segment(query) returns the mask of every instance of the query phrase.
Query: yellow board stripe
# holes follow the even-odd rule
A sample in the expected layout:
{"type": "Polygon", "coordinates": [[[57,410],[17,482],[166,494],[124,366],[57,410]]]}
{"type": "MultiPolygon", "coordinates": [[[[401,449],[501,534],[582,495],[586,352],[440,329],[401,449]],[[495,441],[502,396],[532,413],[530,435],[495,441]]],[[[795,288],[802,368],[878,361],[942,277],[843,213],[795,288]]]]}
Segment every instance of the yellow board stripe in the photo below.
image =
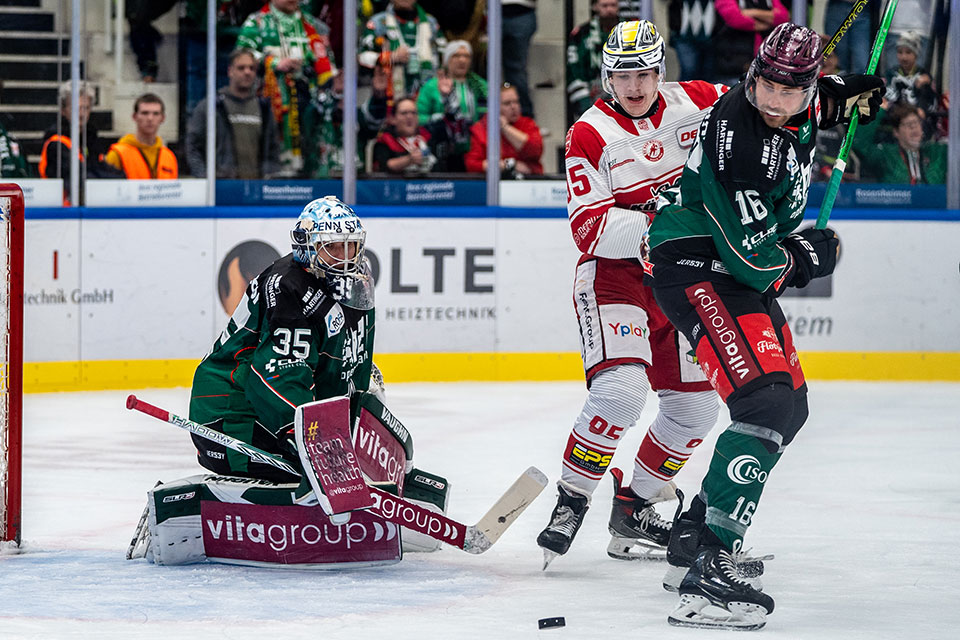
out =
{"type": "MultiPolygon", "coordinates": [[[[387,383],[399,382],[514,381],[573,381],[584,379],[579,353],[426,353],[406,354],[386,353],[374,357],[387,383]]],[[[61,391],[130,390],[153,387],[189,387],[198,360],[180,360],[98,361],[25,363],[24,368],[24,390],[29,393],[61,391]]],[[[802,352],[800,361],[809,380],[919,381],[945,381],[960,382],[960,352],[802,352]]]]}
{"type": "Polygon", "coordinates": [[[194,371],[200,360],[187,359],[183,360],[106,360],[75,362],[24,363],[24,391],[28,393],[37,392],[139,389],[153,387],[167,388],[191,386],[194,371]]]}
{"type": "Polygon", "coordinates": [[[800,352],[801,364],[808,379],[815,380],[911,381],[960,381],[960,352],[800,352]]]}

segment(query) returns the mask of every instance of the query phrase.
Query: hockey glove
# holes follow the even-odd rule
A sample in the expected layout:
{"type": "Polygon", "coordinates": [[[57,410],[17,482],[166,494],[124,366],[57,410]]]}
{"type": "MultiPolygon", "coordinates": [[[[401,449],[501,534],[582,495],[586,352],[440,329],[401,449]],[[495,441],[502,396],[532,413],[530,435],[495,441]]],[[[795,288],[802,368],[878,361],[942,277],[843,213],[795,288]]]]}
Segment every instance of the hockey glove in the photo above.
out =
{"type": "Polygon", "coordinates": [[[859,108],[859,124],[869,123],[876,118],[882,101],[884,82],[879,76],[858,74],[848,74],[843,76],[831,75],[820,78],[818,82],[818,89],[821,96],[829,98],[829,102],[821,100],[821,110],[820,127],[825,129],[850,122],[854,107],[859,108]]]}
{"type": "Polygon", "coordinates": [[[795,270],[789,284],[794,287],[801,288],[805,286],[813,279],[830,275],[835,269],[839,252],[839,239],[832,229],[822,229],[807,228],[786,237],[782,242],[783,247],[789,251],[795,261],[795,270]]]}

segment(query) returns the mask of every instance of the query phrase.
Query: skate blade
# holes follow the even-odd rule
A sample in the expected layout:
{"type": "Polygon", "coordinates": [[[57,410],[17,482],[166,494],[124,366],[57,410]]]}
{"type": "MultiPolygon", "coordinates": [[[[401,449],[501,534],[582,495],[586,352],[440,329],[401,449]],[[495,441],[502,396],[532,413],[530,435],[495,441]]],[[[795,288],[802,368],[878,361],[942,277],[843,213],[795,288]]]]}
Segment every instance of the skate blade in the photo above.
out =
{"type": "Polygon", "coordinates": [[[669,565],[669,566],[662,580],[662,585],[665,590],[672,593],[678,593],[680,584],[689,569],[688,567],[669,565]]]}
{"type": "Polygon", "coordinates": [[[557,558],[560,554],[550,550],[544,548],[543,551],[544,556],[542,570],[545,571],[555,558],[557,558]]]}
{"type": "Polygon", "coordinates": [[[697,628],[704,628],[748,631],[762,629],[766,623],[766,609],[754,603],[736,602],[727,603],[726,609],[713,605],[707,597],[691,594],[685,594],[680,597],[680,603],[668,617],[668,623],[674,626],[697,628]]]}
{"type": "Polygon", "coordinates": [[[641,539],[636,539],[624,538],[613,536],[610,541],[607,548],[607,553],[609,557],[620,560],[644,560],[661,561],[666,559],[666,549],[660,546],[641,539]]]}

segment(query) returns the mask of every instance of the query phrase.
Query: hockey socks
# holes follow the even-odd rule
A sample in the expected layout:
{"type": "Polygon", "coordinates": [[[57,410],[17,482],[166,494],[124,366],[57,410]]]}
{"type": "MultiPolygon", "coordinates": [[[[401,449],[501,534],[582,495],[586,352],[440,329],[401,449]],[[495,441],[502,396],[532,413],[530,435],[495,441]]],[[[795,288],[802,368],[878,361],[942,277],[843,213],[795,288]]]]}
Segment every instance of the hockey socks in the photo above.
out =
{"type": "Polygon", "coordinates": [[[715,392],[697,393],[675,393],[670,396],[660,396],[660,411],[645,435],[634,459],[634,470],[630,487],[637,496],[648,498],[655,496],[665,484],[674,478],[716,422],[718,406],[715,392]]]}
{"type": "Polygon", "coordinates": [[[600,372],[592,379],[588,396],[581,411],[576,420],[563,455],[561,479],[588,495],[593,493],[607,469],[621,438],[636,422],[643,410],[649,388],[644,366],[634,365],[623,365],[600,372]]]}
{"type": "Polygon", "coordinates": [[[706,525],[726,548],[735,552],[741,550],[742,541],[758,503],[766,480],[781,456],[780,452],[770,453],[763,440],[774,441],[778,435],[766,428],[739,422],[735,422],[719,436],[711,463],[703,483],[703,491],[707,498],[706,525]]]}

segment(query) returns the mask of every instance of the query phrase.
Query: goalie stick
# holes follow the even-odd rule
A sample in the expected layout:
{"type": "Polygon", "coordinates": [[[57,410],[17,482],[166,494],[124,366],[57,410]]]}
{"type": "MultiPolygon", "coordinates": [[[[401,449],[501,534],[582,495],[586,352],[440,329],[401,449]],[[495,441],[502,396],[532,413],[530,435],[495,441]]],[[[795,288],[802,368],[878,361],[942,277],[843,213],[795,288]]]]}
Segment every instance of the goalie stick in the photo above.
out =
{"type": "MultiPolygon", "coordinates": [[[[537,467],[530,467],[518,478],[475,525],[465,525],[374,486],[368,486],[374,504],[368,510],[388,521],[401,525],[473,554],[483,553],[493,545],[540,493],[547,484],[547,477],[537,467]]],[[[300,476],[301,472],[281,458],[232,437],[171,413],[130,395],[126,402],[127,408],[141,412],[242,453],[252,459],[300,476]]]]}

